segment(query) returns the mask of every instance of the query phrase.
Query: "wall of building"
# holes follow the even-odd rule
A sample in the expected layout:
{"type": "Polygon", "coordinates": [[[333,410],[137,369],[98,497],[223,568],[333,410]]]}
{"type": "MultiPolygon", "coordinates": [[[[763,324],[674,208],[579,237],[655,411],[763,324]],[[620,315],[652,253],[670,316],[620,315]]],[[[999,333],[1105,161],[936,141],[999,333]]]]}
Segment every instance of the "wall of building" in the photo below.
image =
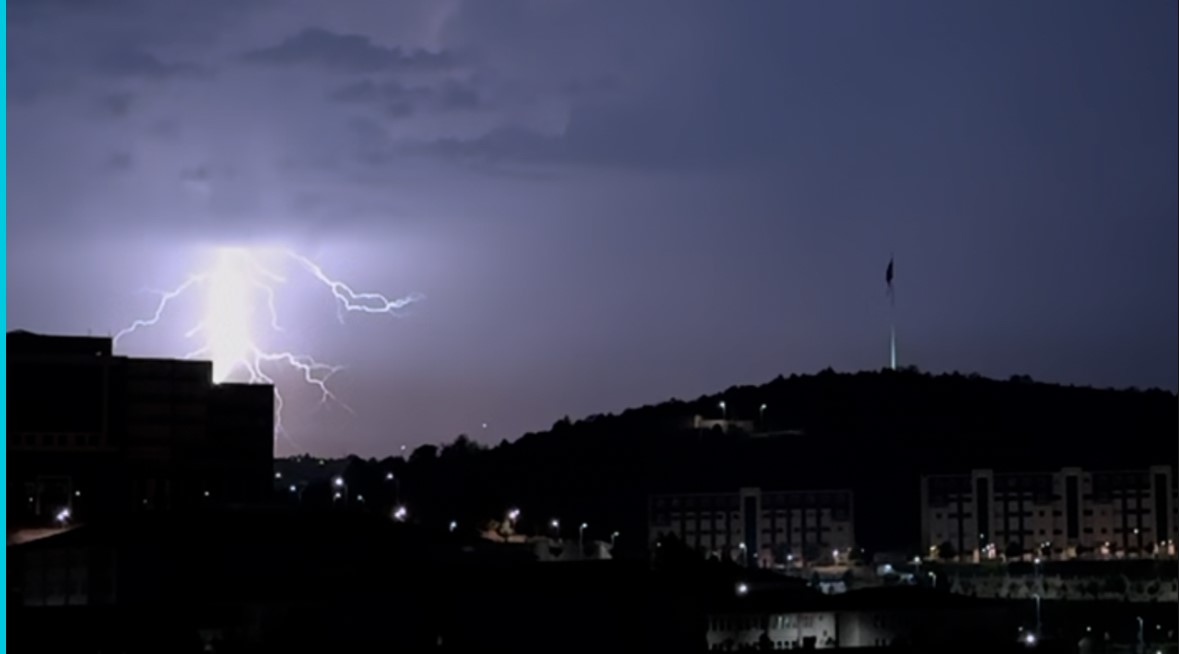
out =
{"type": "Polygon", "coordinates": [[[1003,557],[1009,549],[1023,551],[1027,557],[1073,557],[1090,553],[1149,555],[1170,550],[1179,536],[1179,491],[1173,466],[1158,466],[1145,470],[1119,471],[1087,471],[1072,467],[1052,472],[1023,472],[1015,473],[975,470],[969,474],[928,476],[922,479],[922,541],[932,555],[944,543],[950,543],[958,555],[977,560],[1003,557]]]}
{"type": "Polygon", "coordinates": [[[774,649],[797,649],[808,645],[819,649],[834,647],[837,641],[836,613],[832,612],[784,612],[778,613],[722,614],[708,616],[706,638],[709,650],[735,651],[744,648],[757,648],[767,638],[774,649]]]}
{"type": "Polygon", "coordinates": [[[68,514],[71,523],[120,512],[183,509],[227,502],[259,502],[270,496],[273,456],[273,390],[269,386],[213,385],[210,362],[113,357],[110,338],[44,336],[17,331],[8,335],[10,394],[7,448],[8,455],[9,531],[15,526],[44,526],[64,522],[57,517],[68,514]]]}
{"type": "Polygon", "coordinates": [[[664,536],[675,535],[689,547],[702,553],[761,567],[779,566],[807,561],[829,561],[841,551],[844,557],[854,545],[854,516],[851,491],[841,490],[807,491],[765,491],[755,488],[747,488],[734,493],[656,495],[650,499],[649,537],[652,543],[664,536]]]}

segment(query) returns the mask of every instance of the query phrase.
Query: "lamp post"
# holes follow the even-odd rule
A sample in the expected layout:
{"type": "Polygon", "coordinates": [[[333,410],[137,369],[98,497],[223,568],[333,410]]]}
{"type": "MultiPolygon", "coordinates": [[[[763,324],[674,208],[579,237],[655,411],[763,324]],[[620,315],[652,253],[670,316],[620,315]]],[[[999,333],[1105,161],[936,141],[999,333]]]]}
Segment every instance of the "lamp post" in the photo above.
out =
{"type": "Polygon", "coordinates": [[[764,416],[767,406],[764,402],[759,407],[759,421],[762,429],[765,430],[766,426],[765,423],[764,416]]]}
{"type": "Polygon", "coordinates": [[[613,531],[610,538],[611,547],[612,551],[615,546],[616,540],[619,535],[619,531],[613,531]]]}
{"type": "Polygon", "coordinates": [[[554,533],[554,537],[559,540],[560,530],[559,532],[560,524],[558,519],[555,518],[550,521],[550,527],[554,533]]]}
{"type": "Polygon", "coordinates": [[[584,522],[580,524],[578,532],[579,536],[579,549],[584,550],[584,532],[588,525],[588,524],[584,522]]]}
{"type": "Polygon", "coordinates": [[[1038,639],[1041,632],[1041,595],[1037,593],[1032,596],[1035,602],[1035,634],[1038,639]]]}
{"type": "Polygon", "coordinates": [[[400,479],[391,470],[385,473],[385,481],[394,483],[394,504],[400,504],[400,479]]]}
{"type": "Polygon", "coordinates": [[[727,405],[725,401],[721,400],[718,404],[718,406],[722,412],[722,421],[727,421],[727,405]]]}

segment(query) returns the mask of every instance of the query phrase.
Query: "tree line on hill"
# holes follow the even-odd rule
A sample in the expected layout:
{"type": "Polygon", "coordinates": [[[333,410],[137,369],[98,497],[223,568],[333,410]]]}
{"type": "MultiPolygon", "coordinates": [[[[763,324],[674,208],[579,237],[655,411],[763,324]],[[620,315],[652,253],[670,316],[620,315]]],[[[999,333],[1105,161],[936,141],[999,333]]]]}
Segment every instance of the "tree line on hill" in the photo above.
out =
{"type": "Polygon", "coordinates": [[[815,375],[779,377],[764,385],[735,387],[690,401],[677,400],[574,421],[563,417],[551,429],[490,447],[462,435],[449,444],[420,446],[407,459],[363,460],[353,457],[348,466],[349,485],[407,505],[417,519],[440,525],[453,521],[469,528],[519,506],[522,527],[543,534],[552,519],[560,520],[569,536],[584,521],[588,538],[606,539],[617,530],[621,551],[645,549],[648,496],[653,493],[727,491],[753,486],[769,490],[851,489],[854,493],[857,543],[874,550],[916,548],[919,535],[919,481],[922,474],[964,472],[978,468],[1019,471],[1052,471],[1069,465],[1101,470],[1142,468],[1179,461],[1179,402],[1174,394],[1163,390],[1112,390],[1039,383],[1022,376],[1003,381],[962,374],[931,375],[912,370],[841,374],[828,370],[815,375]],[[751,423],[767,436],[693,427],[693,416],[751,423]],[[395,492],[389,488],[388,471],[396,476],[395,492]]]}

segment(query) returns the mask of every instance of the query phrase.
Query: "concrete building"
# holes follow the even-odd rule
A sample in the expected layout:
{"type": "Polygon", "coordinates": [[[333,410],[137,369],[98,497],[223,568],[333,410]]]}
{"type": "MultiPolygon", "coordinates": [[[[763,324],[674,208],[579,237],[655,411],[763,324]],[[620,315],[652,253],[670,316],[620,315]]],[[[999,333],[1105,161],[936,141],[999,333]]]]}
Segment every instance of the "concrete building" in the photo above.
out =
{"type": "Polygon", "coordinates": [[[1017,555],[1045,557],[1174,555],[1174,543],[1179,537],[1179,492],[1174,466],[1163,465],[1141,470],[1115,471],[1087,471],[1076,467],[1047,472],[1002,472],[984,469],[962,474],[924,476],[921,483],[922,541],[932,555],[940,553],[973,560],[1017,555]]]}
{"type": "Polygon", "coordinates": [[[845,559],[855,542],[854,533],[852,493],[847,490],[797,491],[763,491],[757,488],[745,488],[733,493],[668,494],[651,496],[649,510],[649,537],[652,548],[659,539],[673,534],[691,548],[706,555],[736,560],[746,565],[766,568],[778,566],[845,559]]]}
{"type": "Polygon", "coordinates": [[[1013,640],[1017,630],[1018,614],[1011,606],[996,602],[949,595],[928,589],[910,586],[859,590],[836,596],[799,593],[760,593],[754,590],[713,606],[706,620],[706,640],[709,651],[828,649],[842,648],[935,647],[940,651],[1000,651],[1013,640]]]}
{"type": "Polygon", "coordinates": [[[47,336],[18,331],[7,334],[8,374],[7,490],[9,531],[16,527],[53,527],[115,513],[180,509],[265,501],[271,494],[274,425],[273,388],[264,385],[214,384],[210,362],[114,357],[110,338],[47,336]]]}

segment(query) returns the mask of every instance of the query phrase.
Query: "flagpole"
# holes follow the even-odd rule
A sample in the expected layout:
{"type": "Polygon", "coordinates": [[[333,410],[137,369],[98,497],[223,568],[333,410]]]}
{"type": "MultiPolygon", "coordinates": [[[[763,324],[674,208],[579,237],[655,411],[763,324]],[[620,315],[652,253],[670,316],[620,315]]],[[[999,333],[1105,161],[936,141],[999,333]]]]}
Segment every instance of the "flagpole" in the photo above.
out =
{"type": "Polygon", "coordinates": [[[889,265],[887,273],[887,278],[890,303],[890,370],[895,371],[897,364],[896,339],[895,288],[893,284],[894,267],[894,256],[890,255],[889,265]]]}
{"type": "Polygon", "coordinates": [[[895,322],[895,317],[892,322],[890,333],[890,369],[894,371],[896,370],[896,345],[895,322]]]}

